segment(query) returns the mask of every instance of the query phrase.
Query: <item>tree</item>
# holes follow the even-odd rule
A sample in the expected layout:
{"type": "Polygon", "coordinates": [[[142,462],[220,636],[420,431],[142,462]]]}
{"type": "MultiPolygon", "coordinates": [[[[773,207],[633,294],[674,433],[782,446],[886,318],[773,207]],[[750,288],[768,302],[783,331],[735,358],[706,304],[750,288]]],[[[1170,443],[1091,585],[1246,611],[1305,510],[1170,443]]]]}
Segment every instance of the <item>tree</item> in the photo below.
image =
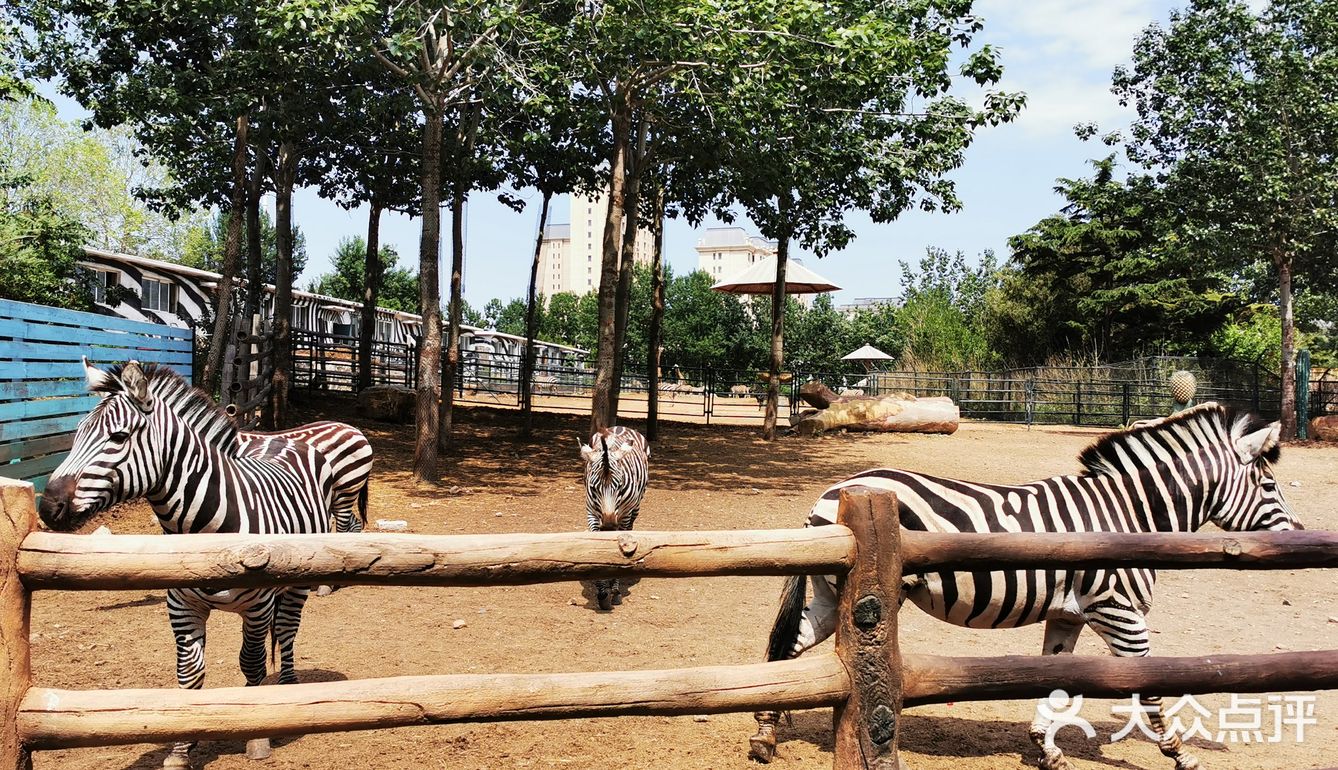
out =
{"type": "Polygon", "coordinates": [[[1322,0],[1274,0],[1256,15],[1242,0],[1193,0],[1185,10],[1172,12],[1168,26],[1151,25],[1135,43],[1133,68],[1117,68],[1112,90],[1139,113],[1124,141],[1129,157],[1157,173],[1187,218],[1186,236],[1201,259],[1223,258],[1235,266],[1248,265],[1258,254],[1267,255],[1276,273],[1280,322],[1281,416],[1285,438],[1295,436],[1294,371],[1295,325],[1294,284],[1301,275],[1321,279],[1333,275],[1338,231],[1338,129],[1331,106],[1338,102],[1338,60],[1330,54],[1338,47],[1338,7],[1322,0]]]}
{"type": "MultiPolygon", "coordinates": [[[[367,244],[360,236],[340,240],[332,260],[334,271],[321,275],[309,281],[308,291],[353,301],[362,301],[367,280],[364,273],[367,244]]],[[[413,313],[418,313],[419,289],[416,276],[406,269],[397,267],[398,253],[393,246],[381,246],[376,269],[380,276],[379,307],[413,313]]]]}
{"type": "MultiPolygon", "coordinates": [[[[870,2],[834,4],[793,3],[777,8],[756,6],[753,27],[773,33],[759,35],[759,63],[731,74],[726,168],[728,197],[740,203],[765,236],[778,241],[776,278],[771,298],[771,357],[764,437],[774,439],[782,362],[786,267],[792,240],[822,256],[845,245],[854,235],[843,220],[848,210],[865,210],[875,222],[888,222],[913,205],[928,210],[950,210],[960,206],[946,173],[959,166],[977,127],[1012,119],[1023,103],[1021,95],[991,92],[980,109],[951,94],[950,51],[955,44],[966,47],[982,25],[962,7],[904,6],[870,2]]],[[[1003,76],[995,50],[986,44],[965,57],[959,72],[981,86],[992,86],[1003,76]]]]}
{"type": "Polygon", "coordinates": [[[80,223],[62,214],[51,201],[31,196],[16,205],[8,204],[0,208],[0,296],[13,300],[73,309],[89,309],[92,298],[88,283],[83,280],[76,263],[83,253],[83,244],[89,236],[88,230],[80,223]]]}
{"type": "MultiPolygon", "coordinates": [[[[228,212],[219,212],[210,220],[192,228],[185,237],[182,251],[173,261],[199,269],[219,272],[224,254],[224,247],[231,216],[228,212]]],[[[262,209],[258,218],[258,237],[261,245],[260,280],[262,284],[274,285],[277,277],[277,254],[276,233],[271,216],[262,209]]],[[[303,270],[308,260],[305,236],[299,227],[293,227],[292,257],[295,275],[303,270]]],[[[250,227],[244,227],[245,237],[249,240],[251,231],[250,227]]]]}

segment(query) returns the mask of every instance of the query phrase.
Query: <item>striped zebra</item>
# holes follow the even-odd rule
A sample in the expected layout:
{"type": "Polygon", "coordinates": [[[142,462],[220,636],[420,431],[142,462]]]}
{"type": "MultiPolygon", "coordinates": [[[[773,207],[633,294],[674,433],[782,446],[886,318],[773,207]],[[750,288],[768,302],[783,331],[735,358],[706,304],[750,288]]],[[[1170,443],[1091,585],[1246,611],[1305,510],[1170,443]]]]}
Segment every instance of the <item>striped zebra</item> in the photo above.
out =
{"type": "MultiPolygon", "coordinates": [[[[1193,532],[1209,522],[1229,531],[1302,529],[1279,490],[1271,468],[1279,456],[1279,425],[1210,402],[1169,417],[1103,437],[1081,453],[1082,475],[1056,477],[1021,485],[984,484],[939,478],[901,470],[874,468],[830,487],[811,510],[808,526],[835,523],[840,489],[858,485],[896,492],[901,525],[904,529],[939,532],[1193,532]]],[[[1045,570],[934,573],[906,576],[901,594],[933,617],[970,628],[1011,628],[1046,621],[1042,654],[1072,653],[1084,625],[1091,627],[1117,657],[1137,657],[1149,655],[1149,631],[1145,618],[1151,604],[1154,571],[1149,569],[1045,570]]],[[[813,600],[805,606],[805,577],[788,579],[769,641],[768,660],[793,658],[832,635],[837,621],[835,577],[814,578],[813,600]]],[[[1194,770],[1200,763],[1165,726],[1160,698],[1143,697],[1162,753],[1175,760],[1177,770],[1194,770]]],[[[1028,735],[1044,753],[1039,765],[1045,770],[1071,768],[1061,751],[1044,738],[1051,722],[1039,708],[1028,735]]],[[[752,756],[767,762],[774,753],[776,712],[758,712],[759,733],[753,739],[752,756]]]]}
{"type": "MultiPolygon", "coordinates": [[[[650,449],[644,436],[631,428],[617,426],[594,433],[588,444],[579,444],[585,469],[587,523],[589,531],[615,531],[632,530],[646,490],[650,449]]],[[[615,604],[621,604],[621,588],[617,579],[596,581],[596,597],[600,609],[607,611],[615,604]]]]}
{"type": "MultiPolygon", "coordinates": [[[[272,436],[242,441],[234,422],[207,395],[170,370],[133,361],[104,371],[84,363],[90,390],[104,395],[100,403],[80,422],[70,454],[49,479],[39,511],[42,521],[53,530],[72,531],[112,504],[147,497],[165,533],[329,533],[336,480],[332,463],[313,444],[272,436]]],[[[180,688],[200,689],[205,673],[205,622],[213,609],[241,614],[243,627],[240,666],[248,686],[259,685],[265,676],[267,638],[278,650],[280,683],[296,683],[293,644],[309,588],[221,589],[169,589],[166,602],[177,649],[177,677],[180,688]]],[[[188,768],[193,742],[176,744],[162,765],[166,768],[188,768]]],[[[269,755],[269,739],[255,739],[247,744],[248,757],[259,758],[269,755]]]]}
{"type": "Polygon", "coordinates": [[[268,451],[271,441],[294,441],[308,444],[324,455],[331,466],[334,479],[334,501],[332,505],[333,531],[342,533],[363,531],[367,522],[368,489],[373,460],[373,450],[365,435],[356,427],[344,423],[329,421],[318,421],[287,430],[274,432],[244,431],[238,436],[244,445],[241,453],[262,455],[268,451]]]}

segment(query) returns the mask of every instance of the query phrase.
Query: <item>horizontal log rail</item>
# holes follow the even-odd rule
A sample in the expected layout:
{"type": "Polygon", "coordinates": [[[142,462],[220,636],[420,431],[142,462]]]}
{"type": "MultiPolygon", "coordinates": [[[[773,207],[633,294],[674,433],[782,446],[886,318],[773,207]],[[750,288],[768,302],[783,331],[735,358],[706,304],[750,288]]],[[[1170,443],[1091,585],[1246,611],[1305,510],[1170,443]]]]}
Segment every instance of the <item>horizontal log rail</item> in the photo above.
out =
{"type": "Polygon", "coordinates": [[[854,538],[845,526],[779,530],[680,532],[652,531],[450,536],[399,534],[255,535],[200,534],[182,538],[153,535],[75,535],[33,531],[20,543],[17,569],[27,589],[104,590],[180,587],[249,587],[314,584],[457,586],[511,585],[619,577],[685,577],[690,576],[824,574],[847,572],[854,559],[854,538]]]}
{"type": "Polygon", "coordinates": [[[19,705],[18,733],[24,744],[36,750],[206,739],[230,739],[452,723],[628,716],[664,716],[745,711],[770,708],[798,709],[837,705],[850,695],[850,679],[838,656],[828,653],[771,663],[645,671],[562,674],[509,674],[413,676],[274,686],[216,688],[199,690],[141,689],[79,691],[32,687],[19,705]]]}
{"type": "Polygon", "coordinates": [[[1256,693],[1338,689],[1338,650],[1247,655],[1124,658],[1088,656],[1065,656],[1061,662],[1050,656],[949,657],[917,654],[903,654],[905,706],[947,702],[1042,698],[1057,688],[1083,697],[1120,698],[1138,694],[1150,696],[1173,696],[1221,692],[1256,693]]]}
{"type": "Polygon", "coordinates": [[[1227,533],[1116,533],[1096,532],[1074,533],[935,533],[919,531],[902,531],[902,549],[905,574],[945,570],[976,571],[1049,568],[1080,569],[1138,567],[1158,569],[1238,569],[1279,570],[1338,567],[1338,532],[1312,531],[1227,533]]]}

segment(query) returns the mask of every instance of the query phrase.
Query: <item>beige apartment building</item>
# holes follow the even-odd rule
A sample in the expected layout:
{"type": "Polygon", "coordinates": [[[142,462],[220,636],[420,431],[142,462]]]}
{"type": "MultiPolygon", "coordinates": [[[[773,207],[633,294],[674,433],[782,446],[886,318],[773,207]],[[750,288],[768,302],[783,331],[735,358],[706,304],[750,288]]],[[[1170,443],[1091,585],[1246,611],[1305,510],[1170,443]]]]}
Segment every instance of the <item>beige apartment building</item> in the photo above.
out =
{"type": "MultiPolygon", "coordinates": [[[[546,297],[561,292],[571,292],[579,295],[598,290],[599,285],[603,235],[608,203],[607,194],[590,195],[573,193],[570,197],[570,222],[565,224],[554,224],[547,226],[540,252],[539,289],[546,297]]],[[[634,263],[648,264],[652,261],[653,237],[650,228],[639,228],[634,245],[634,263]]]]}
{"type": "Polygon", "coordinates": [[[759,260],[775,255],[777,250],[777,243],[757,236],[751,236],[740,226],[707,228],[695,247],[698,254],[698,269],[709,274],[714,281],[718,282],[739,274],[759,260]]]}

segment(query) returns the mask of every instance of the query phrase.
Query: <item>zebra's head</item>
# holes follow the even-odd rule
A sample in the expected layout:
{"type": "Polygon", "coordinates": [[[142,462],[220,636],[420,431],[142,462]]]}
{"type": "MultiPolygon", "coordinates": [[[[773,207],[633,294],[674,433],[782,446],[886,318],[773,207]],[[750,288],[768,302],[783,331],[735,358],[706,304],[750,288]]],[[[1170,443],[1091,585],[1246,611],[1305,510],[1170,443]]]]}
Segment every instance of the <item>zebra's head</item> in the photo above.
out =
{"type": "Polygon", "coordinates": [[[40,518],[49,528],[59,531],[75,531],[97,513],[116,503],[145,495],[159,476],[164,460],[162,453],[154,451],[153,429],[155,410],[161,408],[150,388],[150,375],[136,360],[104,371],[89,364],[85,358],[85,374],[90,391],[102,394],[102,400],[79,424],[70,453],[48,480],[39,509],[40,518]]]}
{"type": "Polygon", "coordinates": [[[1126,430],[1112,433],[1087,448],[1079,457],[1089,475],[1129,476],[1147,472],[1163,478],[1154,485],[1171,493],[1170,507],[1182,518],[1174,527],[1196,529],[1208,520],[1228,531],[1304,529],[1284,499],[1272,470],[1279,457],[1280,422],[1270,423],[1255,415],[1209,401],[1166,418],[1143,421],[1126,430]],[[1189,507],[1179,502],[1187,491],[1197,503],[1189,507]]]}
{"type": "Polygon", "coordinates": [[[1280,422],[1267,423],[1253,414],[1239,414],[1229,423],[1228,436],[1232,452],[1226,453],[1225,476],[1216,488],[1217,494],[1209,513],[1210,520],[1224,530],[1235,531],[1269,530],[1274,531],[1300,530],[1304,528],[1284,498],[1272,469],[1280,457],[1280,422]]]}
{"type": "Polygon", "coordinates": [[[627,470],[626,464],[621,461],[630,448],[615,440],[611,444],[607,430],[593,434],[588,445],[578,442],[584,464],[587,490],[587,514],[592,523],[597,522],[600,530],[617,530],[619,521],[619,504],[620,491],[629,486],[626,476],[627,470]]]}

